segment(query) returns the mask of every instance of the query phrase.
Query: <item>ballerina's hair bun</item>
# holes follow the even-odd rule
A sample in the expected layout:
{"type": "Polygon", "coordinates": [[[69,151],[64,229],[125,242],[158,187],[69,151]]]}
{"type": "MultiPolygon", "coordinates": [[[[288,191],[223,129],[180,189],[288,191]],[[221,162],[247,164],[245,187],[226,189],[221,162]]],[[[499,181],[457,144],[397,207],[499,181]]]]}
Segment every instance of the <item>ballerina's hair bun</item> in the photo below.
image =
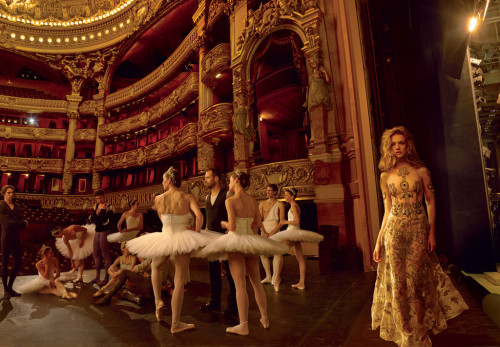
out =
{"type": "Polygon", "coordinates": [[[39,252],[40,257],[43,258],[47,251],[52,249],[51,248],[51,247],[46,245],[42,245],[42,246],[39,252]]]}
{"type": "Polygon", "coordinates": [[[235,170],[233,174],[233,177],[235,177],[239,179],[240,183],[243,188],[247,188],[249,186],[250,182],[250,176],[247,174],[239,170],[235,170]]]}
{"type": "Polygon", "coordinates": [[[171,166],[164,174],[164,177],[172,180],[172,184],[177,187],[180,187],[182,179],[181,181],[180,171],[176,169],[171,166]]]}
{"type": "Polygon", "coordinates": [[[292,187],[288,187],[290,188],[285,188],[285,191],[289,192],[289,193],[295,197],[297,197],[298,192],[297,189],[296,189],[292,187]]]}
{"type": "Polygon", "coordinates": [[[61,232],[63,228],[61,227],[55,227],[51,232],[52,236],[57,237],[57,235],[61,232]]]}
{"type": "Polygon", "coordinates": [[[137,201],[137,199],[133,199],[129,201],[129,207],[132,208],[132,207],[137,201]]]}

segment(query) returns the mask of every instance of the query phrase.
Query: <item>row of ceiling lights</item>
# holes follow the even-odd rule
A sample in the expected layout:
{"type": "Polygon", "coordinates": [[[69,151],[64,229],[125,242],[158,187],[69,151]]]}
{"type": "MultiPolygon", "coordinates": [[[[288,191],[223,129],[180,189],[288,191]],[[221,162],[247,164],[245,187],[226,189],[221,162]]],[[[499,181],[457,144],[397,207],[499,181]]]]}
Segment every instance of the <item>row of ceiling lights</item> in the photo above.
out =
{"type": "Polygon", "coordinates": [[[68,26],[72,26],[92,23],[96,21],[104,19],[119,12],[124,9],[135,0],[129,0],[117,8],[112,10],[101,15],[96,16],[88,18],[82,20],[66,22],[53,22],[39,21],[21,18],[13,16],[6,14],[2,14],[1,17],[8,20],[22,23],[26,24],[30,24],[38,26],[64,26],[64,27],[68,26]]]}
{"type": "MultiPolygon", "coordinates": [[[[58,37],[54,41],[54,39],[50,37],[46,38],[42,37],[39,37],[38,40],[41,43],[45,42],[52,43],[54,42],[59,43],[63,42],[63,41],[67,43],[71,41],[70,37],[66,37],[63,39],[58,37]]],[[[32,42],[36,40],[34,36],[27,36],[23,34],[19,35],[19,37],[20,40],[28,40],[32,42]]],[[[99,32],[95,34],[89,34],[88,37],[90,39],[94,39],[96,36],[100,38],[103,34],[103,32],[99,32]]],[[[18,34],[14,33],[9,34],[13,40],[18,36],[18,34]]],[[[86,41],[87,37],[86,35],[82,35],[80,38],[81,41],[86,41]]],[[[119,29],[115,26],[111,28],[111,31],[115,32],[119,29]]],[[[106,35],[110,33],[110,29],[105,29],[104,34],[106,35]]],[[[78,42],[79,38],[76,36],[74,36],[73,39],[74,42],[78,42]]],[[[125,24],[123,22],[118,25],[119,28],[123,28],[125,24]]],[[[127,18],[126,24],[129,24],[131,20],[127,18]]]]}

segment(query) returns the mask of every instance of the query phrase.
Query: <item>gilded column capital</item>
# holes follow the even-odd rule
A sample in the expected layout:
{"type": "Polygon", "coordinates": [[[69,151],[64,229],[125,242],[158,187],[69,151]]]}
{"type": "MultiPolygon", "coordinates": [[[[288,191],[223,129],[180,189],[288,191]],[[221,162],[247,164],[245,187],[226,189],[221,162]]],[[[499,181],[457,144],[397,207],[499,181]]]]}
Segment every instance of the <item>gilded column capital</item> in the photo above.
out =
{"type": "Polygon", "coordinates": [[[79,113],[75,111],[71,111],[67,113],[67,117],[72,120],[75,119],[73,120],[78,120],[80,115],[79,114],[79,113]]]}

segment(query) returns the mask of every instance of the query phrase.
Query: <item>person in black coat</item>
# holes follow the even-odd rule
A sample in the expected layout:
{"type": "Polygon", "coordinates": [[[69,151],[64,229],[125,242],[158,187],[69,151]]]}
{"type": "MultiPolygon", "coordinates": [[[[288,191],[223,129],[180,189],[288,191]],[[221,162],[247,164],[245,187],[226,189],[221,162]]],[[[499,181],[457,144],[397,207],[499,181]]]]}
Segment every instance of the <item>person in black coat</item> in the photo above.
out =
{"type": "Polygon", "coordinates": [[[109,279],[108,269],[112,263],[112,259],[110,253],[110,246],[107,237],[111,230],[111,227],[116,224],[114,217],[114,208],[105,199],[103,190],[97,190],[94,194],[97,203],[92,214],[89,218],[90,222],[96,225],[95,231],[93,255],[96,269],[96,277],[92,282],[96,283],[100,286],[106,285],[109,279]],[[103,281],[100,280],[100,269],[103,258],[104,258],[105,272],[105,277],[103,281]]]}
{"type": "Polygon", "coordinates": [[[0,203],[0,222],[2,229],[1,245],[2,257],[2,281],[4,289],[4,298],[7,299],[14,296],[20,296],[20,294],[13,290],[13,284],[22,264],[22,254],[20,234],[22,229],[26,228],[27,222],[23,216],[23,210],[21,206],[13,202],[14,194],[14,187],[11,185],[4,185],[0,191],[0,194],[5,198],[0,203]],[[10,253],[14,258],[14,265],[9,278],[8,269],[8,263],[10,253]]]}
{"type": "MultiPolygon", "coordinates": [[[[224,229],[221,225],[221,221],[227,220],[227,211],[225,205],[227,191],[221,188],[221,175],[219,171],[215,169],[210,169],[205,174],[205,186],[211,190],[211,193],[206,196],[206,201],[205,205],[206,211],[206,229],[222,233],[226,233],[224,229]]],[[[211,297],[209,301],[199,309],[202,311],[219,311],[221,304],[221,292],[222,288],[221,269],[221,264],[219,261],[209,262],[211,297]]],[[[236,295],[236,291],[234,283],[227,261],[222,262],[226,269],[226,275],[228,280],[230,292],[227,298],[227,308],[224,312],[225,318],[232,318],[237,316],[236,295]]]]}

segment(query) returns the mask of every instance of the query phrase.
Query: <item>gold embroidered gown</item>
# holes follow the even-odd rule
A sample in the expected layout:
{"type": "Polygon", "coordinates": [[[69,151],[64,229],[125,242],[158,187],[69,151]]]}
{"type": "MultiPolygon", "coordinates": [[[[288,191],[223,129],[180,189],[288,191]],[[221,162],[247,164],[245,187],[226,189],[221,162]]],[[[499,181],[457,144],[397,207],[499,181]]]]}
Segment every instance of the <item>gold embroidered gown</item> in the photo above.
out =
{"type": "Polygon", "coordinates": [[[400,346],[411,346],[430,345],[430,341],[424,338],[431,331],[435,334],[446,329],[446,321],[458,315],[465,310],[468,306],[442,269],[435,253],[428,254],[427,249],[429,223],[420,198],[422,189],[421,182],[415,181],[411,189],[406,177],[409,171],[405,168],[401,168],[398,174],[401,178],[399,190],[393,182],[388,185],[393,204],[381,240],[381,254],[382,260],[378,265],[372,308],[372,330],[380,328],[380,335],[384,340],[393,341],[400,346]]]}

